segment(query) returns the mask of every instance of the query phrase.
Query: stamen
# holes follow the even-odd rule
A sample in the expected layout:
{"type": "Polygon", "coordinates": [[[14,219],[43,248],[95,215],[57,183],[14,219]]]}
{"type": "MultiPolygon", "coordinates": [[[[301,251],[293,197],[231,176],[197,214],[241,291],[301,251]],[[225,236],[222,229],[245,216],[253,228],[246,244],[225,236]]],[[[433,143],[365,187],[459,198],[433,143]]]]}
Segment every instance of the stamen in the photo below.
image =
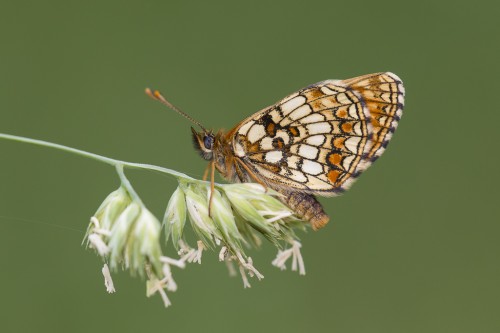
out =
{"type": "Polygon", "coordinates": [[[185,263],[184,261],[179,259],[180,260],[173,259],[165,256],[161,256],[160,259],[160,261],[166,264],[176,266],[180,268],[185,268],[185,263]]]}
{"type": "Polygon", "coordinates": [[[243,266],[240,265],[239,268],[240,274],[242,278],[243,282],[244,288],[251,288],[251,286],[246,275],[246,273],[243,267],[243,266]]]}
{"type": "Polygon", "coordinates": [[[109,268],[107,264],[104,264],[103,268],[102,269],[102,273],[104,277],[106,290],[109,293],[115,293],[116,291],[114,287],[113,281],[110,273],[109,268]]]}
{"type": "Polygon", "coordinates": [[[282,270],[286,270],[286,261],[292,256],[292,271],[296,271],[298,270],[300,275],[305,275],[305,265],[300,251],[301,245],[298,241],[292,241],[292,247],[288,249],[283,251],[279,251],[274,261],[273,259],[272,265],[281,269],[282,270]]]}
{"type": "Polygon", "coordinates": [[[228,270],[229,276],[233,277],[237,275],[236,269],[235,269],[233,261],[229,259],[226,259],[225,262],[228,270]]]}
{"type": "Polygon", "coordinates": [[[102,257],[106,256],[109,252],[110,250],[106,243],[103,241],[100,235],[93,233],[88,236],[88,240],[93,248],[98,252],[101,257],[102,257]]]}
{"type": "Polygon", "coordinates": [[[223,246],[220,251],[219,254],[219,261],[224,261],[225,259],[225,258],[227,251],[227,247],[225,246],[223,246]]]}

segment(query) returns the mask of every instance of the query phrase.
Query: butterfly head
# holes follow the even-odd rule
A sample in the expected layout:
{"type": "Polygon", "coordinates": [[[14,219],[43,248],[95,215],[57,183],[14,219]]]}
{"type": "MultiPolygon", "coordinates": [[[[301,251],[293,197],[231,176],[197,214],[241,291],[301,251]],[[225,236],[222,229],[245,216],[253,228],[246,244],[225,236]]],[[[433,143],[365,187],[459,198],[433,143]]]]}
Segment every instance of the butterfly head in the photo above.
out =
{"type": "Polygon", "coordinates": [[[193,138],[193,142],[195,147],[203,158],[206,160],[213,160],[213,152],[215,141],[215,135],[210,131],[203,130],[202,132],[198,132],[192,127],[191,127],[193,138]]]}

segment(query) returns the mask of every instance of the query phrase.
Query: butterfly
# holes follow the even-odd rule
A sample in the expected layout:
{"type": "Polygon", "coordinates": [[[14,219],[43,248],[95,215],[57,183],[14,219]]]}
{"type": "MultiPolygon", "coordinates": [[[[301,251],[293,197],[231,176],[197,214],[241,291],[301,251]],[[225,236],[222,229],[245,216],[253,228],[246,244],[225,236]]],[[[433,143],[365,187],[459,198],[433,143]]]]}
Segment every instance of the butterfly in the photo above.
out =
{"type": "Polygon", "coordinates": [[[402,115],[405,91],[401,79],[393,73],[385,72],[366,75],[344,80],[328,80],[315,83],[296,92],[245,119],[228,132],[208,130],[199,123],[166,100],[159,92],[146,89],[147,94],[181,114],[200,127],[201,132],[191,128],[195,147],[203,158],[210,162],[203,179],[211,170],[211,182],[213,191],[215,169],[229,182],[257,182],[282,194],[281,200],[293,210],[300,218],[309,222],[314,230],[324,227],[330,220],[315,196],[335,196],[347,190],[356,178],[374,162],[383,153],[392,137],[402,115]]]}

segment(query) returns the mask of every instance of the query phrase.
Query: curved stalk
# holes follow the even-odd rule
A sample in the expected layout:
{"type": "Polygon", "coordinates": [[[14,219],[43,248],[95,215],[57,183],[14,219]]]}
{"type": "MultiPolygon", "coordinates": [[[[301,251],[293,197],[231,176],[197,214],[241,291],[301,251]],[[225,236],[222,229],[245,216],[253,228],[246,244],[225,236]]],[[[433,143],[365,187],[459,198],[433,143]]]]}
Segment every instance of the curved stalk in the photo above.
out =
{"type": "MultiPolygon", "coordinates": [[[[34,139],[18,136],[0,133],[0,139],[4,139],[9,140],[37,145],[56,149],[68,152],[85,157],[89,158],[114,166],[117,170],[121,178],[119,167],[126,167],[136,169],[143,169],[155,171],[171,175],[180,178],[186,179],[193,182],[207,183],[207,182],[198,180],[177,171],[162,167],[148,164],[129,162],[111,158],[70,147],[41,140],[34,139]]],[[[121,171],[123,175],[123,170],[121,170],[121,171]]]]}
{"type": "Polygon", "coordinates": [[[127,191],[134,200],[138,202],[142,205],[143,205],[142,201],[136,191],[135,191],[127,177],[125,175],[122,164],[117,164],[116,167],[115,167],[119,177],[122,185],[127,191]]]}
{"type": "Polygon", "coordinates": [[[41,140],[34,139],[18,136],[0,133],[0,138],[15,141],[27,143],[56,149],[68,152],[89,158],[96,160],[115,166],[120,161],[92,153],[77,149],[62,145],[41,140]]]}

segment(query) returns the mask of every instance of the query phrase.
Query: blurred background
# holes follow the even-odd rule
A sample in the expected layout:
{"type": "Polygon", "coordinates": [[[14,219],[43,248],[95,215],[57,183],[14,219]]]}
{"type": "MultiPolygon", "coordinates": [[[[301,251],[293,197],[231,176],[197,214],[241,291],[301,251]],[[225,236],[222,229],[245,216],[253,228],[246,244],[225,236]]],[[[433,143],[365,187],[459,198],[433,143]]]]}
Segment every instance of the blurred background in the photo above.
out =
{"type": "MultiPolygon", "coordinates": [[[[230,278],[215,253],[205,253],[202,264],[173,272],[180,290],[169,294],[174,306],[164,310],[160,297],[146,298],[144,282],[125,273],[114,274],[117,294],[106,294],[99,259],[80,245],[89,219],[106,195],[120,185],[112,167],[66,153],[0,139],[0,330],[6,332],[104,332],[203,331],[234,332],[279,331],[290,332],[500,332],[500,278],[498,140],[500,113],[497,109],[499,32],[497,3],[482,1],[317,1],[247,2],[223,1],[191,2],[183,1],[1,1],[0,6],[0,132],[47,140],[120,159],[161,165],[201,178],[205,165],[192,148],[189,122],[143,95],[146,85],[160,89],[171,101],[210,128],[230,128],[244,118],[300,88],[325,79],[341,79],[381,71],[391,71],[403,78],[407,93],[404,117],[387,151],[343,197],[320,199],[332,220],[324,230],[301,234],[307,276],[270,266],[276,250],[269,243],[250,253],[265,279],[244,290],[240,278],[230,278]]],[[[161,217],[176,183],[174,178],[137,171],[128,173],[133,184],[153,212],[161,217]]]]}

